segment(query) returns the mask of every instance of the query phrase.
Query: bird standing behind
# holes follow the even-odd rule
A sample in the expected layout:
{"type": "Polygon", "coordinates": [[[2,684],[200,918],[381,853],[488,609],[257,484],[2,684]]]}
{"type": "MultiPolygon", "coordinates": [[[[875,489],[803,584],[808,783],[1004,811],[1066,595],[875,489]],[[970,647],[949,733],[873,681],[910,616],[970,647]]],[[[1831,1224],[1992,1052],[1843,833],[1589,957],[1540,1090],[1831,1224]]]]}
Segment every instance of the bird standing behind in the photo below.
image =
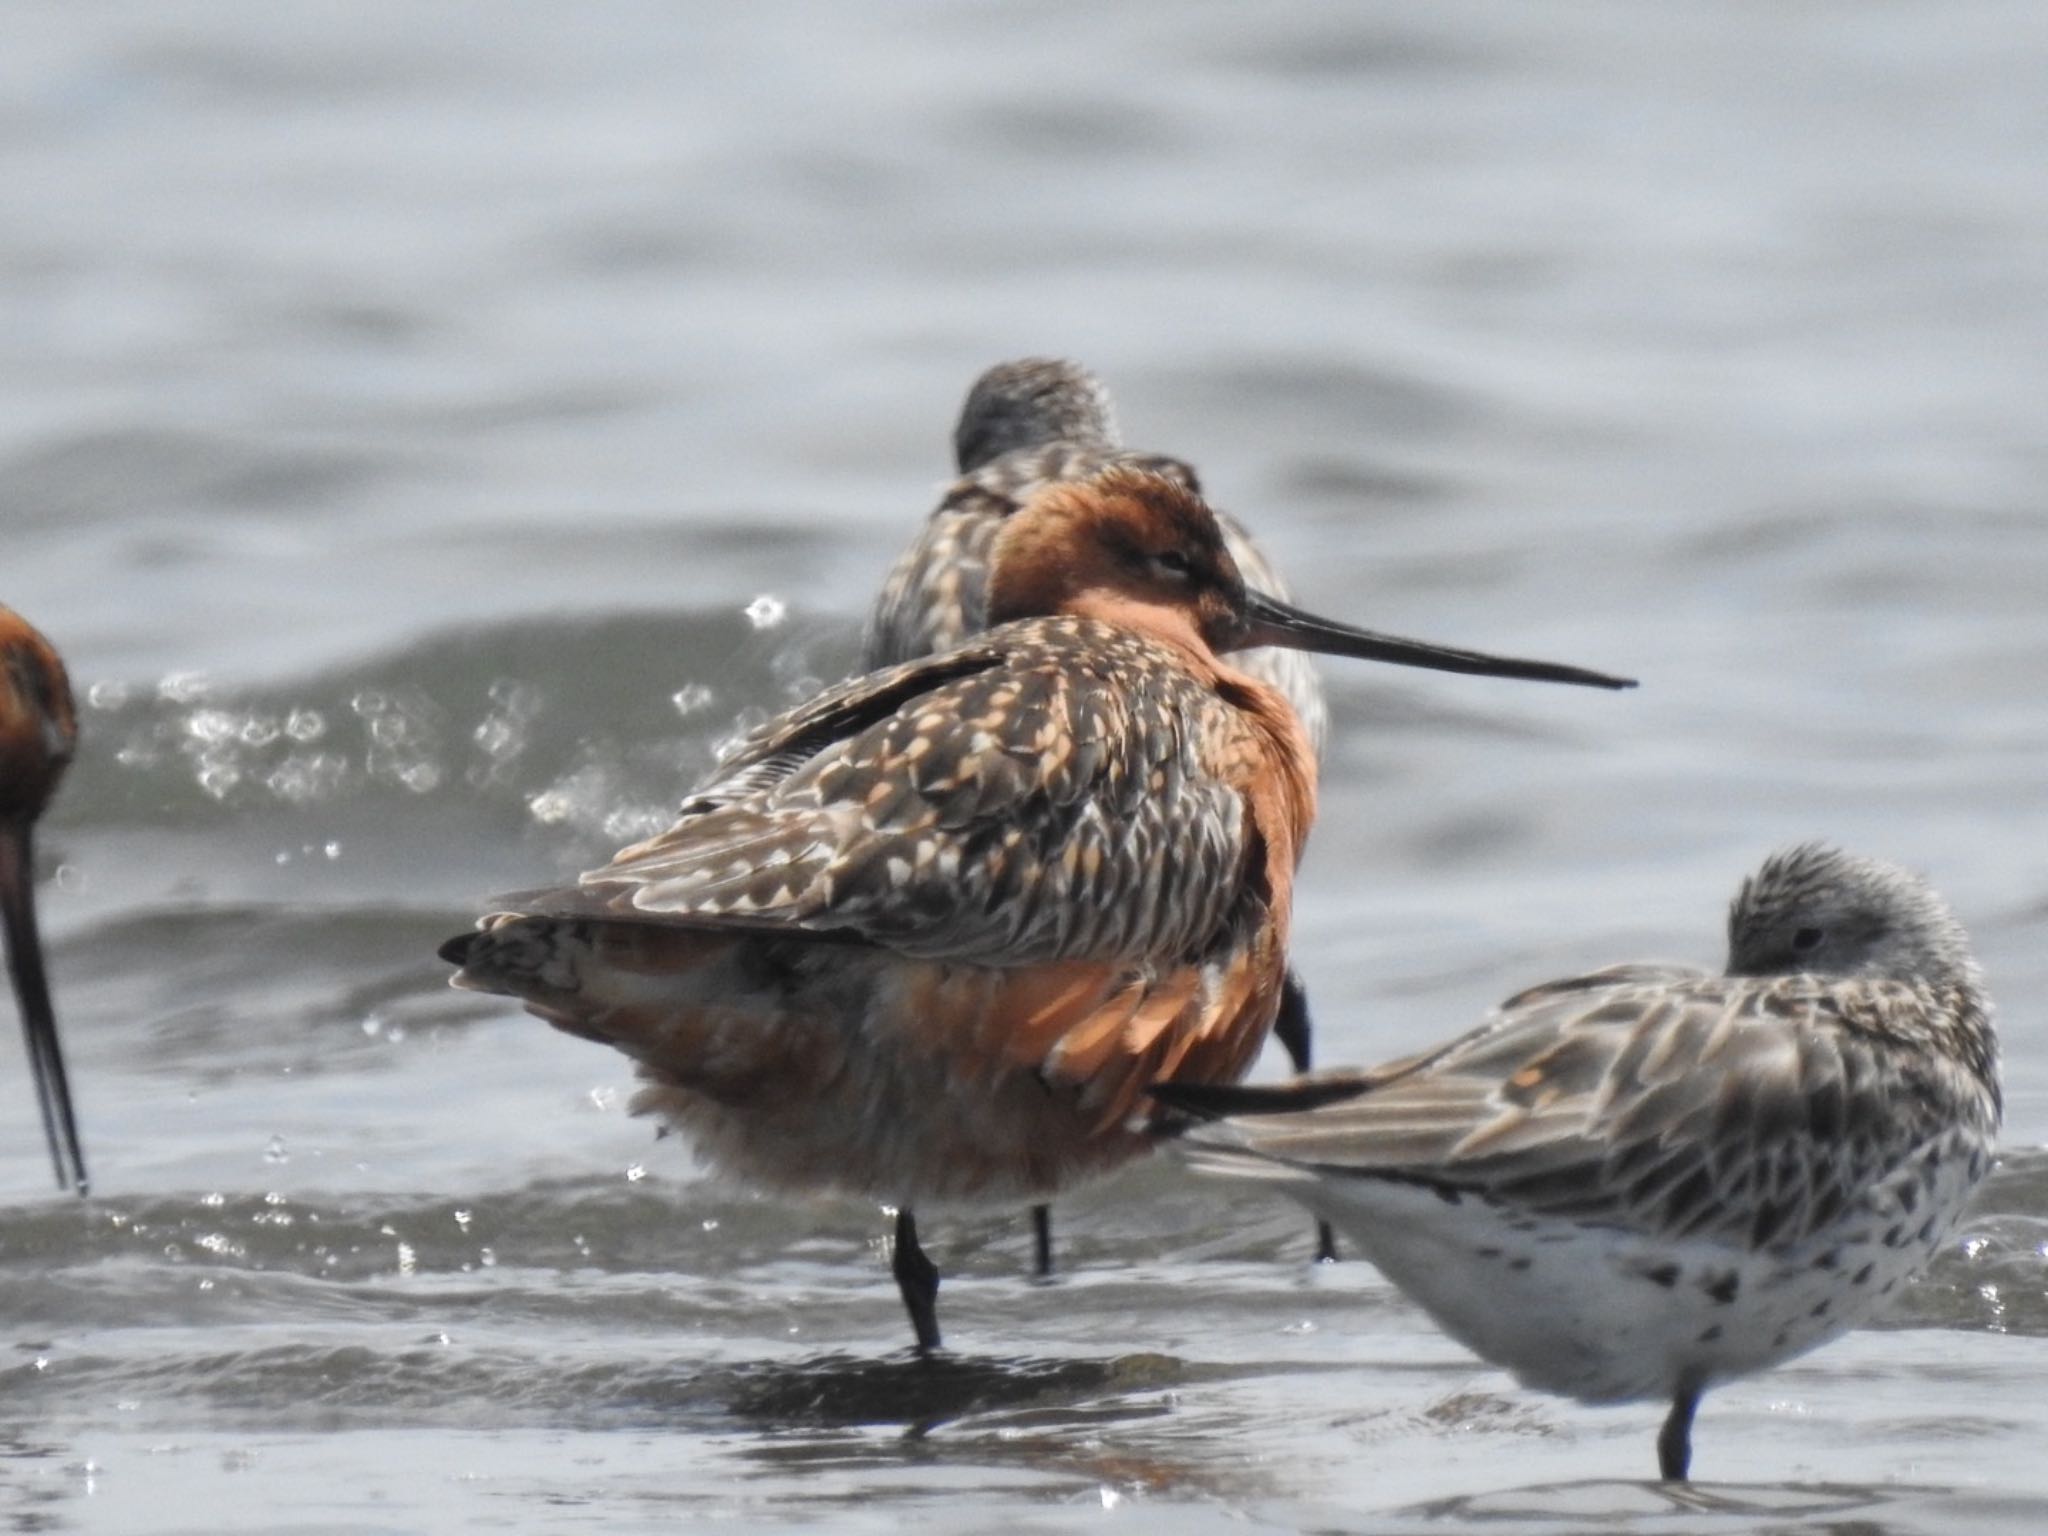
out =
{"type": "MultiPolygon", "coordinates": [[[[953,432],[958,475],[888,574],[867,624],[862,660],[871,670],[944,650],[989,626],[988,592],[992,550],[1003,524],[1039,491],[1057,482],[1085,480],[1117,464],[1157,474],[1201,496],[1196,470],[1182,459],[1124,448],[1109,391],[1090,371],[1066,359],[1027,358],[994,365],[975,380],[953,432]]],[[[1321,680],[1308,656],[1290,648],[1258,647],[1233,656],[1232,666],[1277,688],[1295,708],[1319,757],[1327,736],[1328,710],[1321,680]]],[[[1288,602],[1293,595],[1275,567],[1234,517],[1211,507],[1225,546],[1248,588],[1288,602]]]]}
{"type": "MultiPolygon", "coordinates": [[[[887,576],[867,624],[863,661],[872,670],[947,649],[987,627],[990,555],[1004,522],[1047,485],[1085,479],[1117,464],[1158,474],[1200,495],[1195,469],[1181,459],[1125,449],[1109,391],[1091,371],[1067,359],[1027,358],[992,365],[972,385],[953,433],[958,475],[887,576]]],[[[1232,666],[1274,687],[1294,706],[1319,760],[1326,742],[1328,713],[1322,682],[1309,656],[1289,648],[1258,648],[1233,655],[1232,666]]],[[[1286,583],[1246,532],[1227,514],[1212,508],[1227,550],[1248,587],[1284,601],[1292,599],[1286,583]]],[[[1312,1065],[1312,1029],[1305,989],[1290,969],[1273,1033],[1299,1073],[1312,1065]]],[[[1047,1277],[1053,1270],[1050,1210],[1040,1204],[1032,1208],[1036,1274],[1047,1277]]],[[[1317,1231],[1318,1260],[1335,1258],[1334,1238],[1325,1223],[1317,1231]]]]}
{"type": "Polygon", "coordinates": [[[1450,1335],[1533,1387],[1598,1404],[1656,1398],[1672,1404],[1658,1443],[1661,1476],[1687,1478],[1693,1415],[1705,1389],[1810,1350],[1866,1318],[1942,1245],[1991,1160],[2001,1107],[1991,1008],[1965,934],[1929,886],[1895,866],[1810,843],[1772,856],[1742,887],[1731,908],[1726,974],[1655,965],[1623,965],[1521,992],[1472,1034],[1373,1071],[1331,1071],[1269,1089],[1167,1083],[1154,1094],[1181,1112],[1222,1119],[1188,1128],[1177,1146],[1200,1172],[1267,1182],[1333,1221],[1450,1335]]]}

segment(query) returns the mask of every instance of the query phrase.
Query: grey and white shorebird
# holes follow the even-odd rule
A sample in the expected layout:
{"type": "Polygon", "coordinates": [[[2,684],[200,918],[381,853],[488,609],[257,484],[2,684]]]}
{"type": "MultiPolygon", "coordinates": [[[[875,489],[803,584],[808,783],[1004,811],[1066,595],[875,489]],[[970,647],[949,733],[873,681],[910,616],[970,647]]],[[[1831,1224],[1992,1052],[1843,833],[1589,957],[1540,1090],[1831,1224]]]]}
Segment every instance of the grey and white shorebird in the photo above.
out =
{"type": "MultiPolygon", "coordinates": [[[[1007,520],[1039,492],[1056,483],[1084,480],[1119,463],[1157,474],[1200,496],[1195,468],[1179,458],[1125,448],[1109,390],[1091,371],[1071,360],[1033,357],[1000,362],[984,371],[970,387],[952,436],[959,475],[885,578],[864,636],[863,666],[873,670],[945,651],[988,627],[988,586],[994,542],[1007,520]]],[[[1297,651],[1264,646],[1232,656],[1234,666],[1279,690],[1298,714],[1318,758],[1327,738],[1328,710],[1320,675],[1310,658],[1297,651]]],[[[1248,588],[1288,602],[1293,596],[1277,570],[1234,517],[1211,507],[1228,550],[1248,588]]],[[[1274,1035],[1298,1073],[1312,1064],[1312,1027],[1304,988],[1290,968],[1274,1035]]],[[[1049,1209],[1033,1207],[1036,1273],[1049,1276],[1053,1268],[1049,1209]]],[[[1334,1236],[1325,1224],[1318,1229],[1317,1259],[1335,1258],[1334,1236]]]]}
{"type": "Polygon", "coordinates": [[[1376,1070],[1336,1070],[1268,1089],[1162,1083],[1154,1096],[1195,1119],[1176,1144],[1200,1172],[1269,1182],[1333,1222],[1451,1336],[1531,1386],[1595,1404],[1657,1399],[1671,1404],[1657,1444],[1662,1478],[1688,1477],[1692,1420],[1704,1390],[1811,1350],[1870,1316],[1941,1247],[1991,1161],[2001,1108],[1993,1014],[1965,933],[1930,886],[1898,867],[1814,842],[1777,853],[1743,884],[1729,912],[1726,973],[1627,964],[1522,991],[1471,1034],[1376,1070]]]}

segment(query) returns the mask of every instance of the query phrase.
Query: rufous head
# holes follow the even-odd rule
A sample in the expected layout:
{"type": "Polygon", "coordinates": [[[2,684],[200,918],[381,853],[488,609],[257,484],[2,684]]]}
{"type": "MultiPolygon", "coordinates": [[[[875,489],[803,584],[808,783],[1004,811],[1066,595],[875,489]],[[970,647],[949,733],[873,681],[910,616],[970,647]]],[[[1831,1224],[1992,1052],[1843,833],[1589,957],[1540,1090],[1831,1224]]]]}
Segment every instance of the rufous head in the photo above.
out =
{"type": "Polygon", "coordinates": [[[1212,650],[1228,650],[1241,625],[1246,589],[1212,513],[1201,499],[1162,475],[1118,465],[1087,480],[1055,483],[1007,521],[994,547],[989,590],[990,622],[1052,613],[1084,613],[1147,628],[1187,628],[1212,650]]]}
{"type": "Polygon", "coordinates": [[[1328,621],[1245,587],[1213,513],[1201,498],[1176,480],[1133,466],[1118,464],[1090,478],[1050,485],[1005,522],[993,548],[988,600],[990,623],[1061,613],[1097,618],[1222,653],[1257,646],[1279,646],[1440,670],[1610,688],[1632,687],[1634,681],[1563,665],[1496,656],[1388,636],[1328,621]]]}
{"type": "Polygon", "coordinates": [[[76,750],[77,724],[68,678],[60,658],[48,641],[13,610],[0,606],[0,818],[32,818],[41,811],[76,750]]]}

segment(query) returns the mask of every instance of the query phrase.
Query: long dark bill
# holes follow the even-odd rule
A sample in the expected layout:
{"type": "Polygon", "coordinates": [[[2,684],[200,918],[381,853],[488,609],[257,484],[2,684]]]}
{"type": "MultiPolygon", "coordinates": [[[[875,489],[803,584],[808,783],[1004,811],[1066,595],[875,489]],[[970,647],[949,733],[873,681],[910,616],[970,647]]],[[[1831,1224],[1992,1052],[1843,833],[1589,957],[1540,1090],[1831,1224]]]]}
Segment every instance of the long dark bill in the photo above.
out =
{"type": "Polygon", "coordinates": [[[1624,690],[1637,686],[1636,680],[1562,664],[1499,656],[1375,633],[1325,620],[1258,592],[1247,592],[1246,608],[1247,632],[1241,647],[1272,646],[1352,657],[1449,672],[1624,690]]]}
{"type": "Polygon", "coordinates": [[[30,829],[25,825],[0,825],[0,923],[4,923],[6,946],[25,1037],[28,1056],[59,1187],[88,1193],[89,1183],[45,971],[35,914],[30,829]]]}

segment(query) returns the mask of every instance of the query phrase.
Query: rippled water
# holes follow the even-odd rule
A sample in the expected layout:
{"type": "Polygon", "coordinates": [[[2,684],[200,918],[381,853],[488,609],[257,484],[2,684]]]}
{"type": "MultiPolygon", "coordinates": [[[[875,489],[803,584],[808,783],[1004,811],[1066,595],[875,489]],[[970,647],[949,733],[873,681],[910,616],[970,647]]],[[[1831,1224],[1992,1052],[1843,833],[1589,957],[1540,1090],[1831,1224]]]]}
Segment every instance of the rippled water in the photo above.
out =
{"type": "Polygon", "coordinates": [[[2048,982],[2048,535],[2039,401],[2048,389],[2048,23],[2032,5],[834,7],[771,1],[743,8],[25,4],[1,52],[0,594],[53,634],[87,693],[86,749],[45,834],[46,920],[99,1194],[55,1200],[11,1037],[0,1050],[0,1521],[18,1530],[643,1530],[689,1521],[855,1529],[2038,1531],[2048,1393],[2048,1063],[2035,1004],[2048,982]],[[490,892],[572,871],[659,822],[717,740],[847,665],[859,607],[944,475],[952,411],[987,362],[1028,351],[1073,353],[1105,373],[1135,443],[1190,456],[1323,611],[1394,629],[1640,673],[1622,699],[1332,665],[1337,731],[1297,929],[1328,1061],[1369,1059],[1466,1025],[1512,987],[1630,955],[1712,961],[1735,880],[1773,842],[1820,833],[1927,869],[1971,927],[2004,1010],[2011,1156],[1958,1243],[1882,1326],[1707,1400],[1691,1497],[1646,1485],[1656,1408],[1588,1410],[1523,1393],[1439,1338],[1363,1264],[1313,1269],[1297,1214],[1144,1167],[1061,1205],[1062,1279],[1031,1284],[1020,1217],[932,1218],[951,1356],[914,1362],[869,1209],[763,1203],[707,1180],[624,1111],[624,1063],[443,983],[432,949],[490,892]]]}

